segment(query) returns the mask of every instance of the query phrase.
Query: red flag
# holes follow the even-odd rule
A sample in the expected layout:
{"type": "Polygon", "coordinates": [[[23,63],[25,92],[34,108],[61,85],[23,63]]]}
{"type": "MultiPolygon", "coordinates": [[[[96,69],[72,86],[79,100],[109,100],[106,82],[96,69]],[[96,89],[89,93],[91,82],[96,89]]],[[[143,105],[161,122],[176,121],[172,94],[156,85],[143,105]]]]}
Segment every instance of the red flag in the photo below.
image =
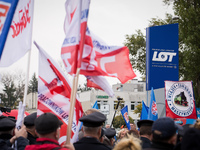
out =
{"type": "MultiPolygon", "coordinates": [[[[58,118],[62,120],[63,124],[61,127],[59,143],[63,143],[66,139],[66,131],[68,123],[68,119],[69,111],[70,107],[71,85],[69,81],[65,76],[61,69],[60,68],[46,52],[35,43],[39,50],[39,68],[38,89],[38,112],[39,116],[42,113],[47,112],[51,112],[55,114],[58,118]]],[[[71,142],[75,142],[77,140],[79,128],[79,118],[82,117],[83,112],[81,104],[78,99],[78,97],[76,97],[76,102],[74,111],[74,115],[72,129],[72,133],[71,142]]]]}
{"type": "MultiPolygon", "coordinates": [[[[111,46],[107,46],[104,42],[99,39],[88,30],[87,29],[87,34],[85,43],[85,47],[83,52],[80,75],[81,74],[88,76],[107,76],[114,77],[118,78],[121,82],[122,83],[124,83],[131,79],[132,79],[136,76],[134,72],[130,63],[129,56],[129,51],[127,47],[111,46]]],[[[70,74],[73,74],[72,70],[75,68],[74,61],[75,53],[74,55],[74,50],[67,47],[63,45],[62,50],[62,56],[65,66],[70,74]],[[69,57],[64,57],[67,56],[69,57]]]]}
{"type": "MultiPolygon", "coordinates": [[[[67,72],[71,74],[75,74],[77,67],[77,62],[81,72],[79,73],[91,78],[95,76],[107,76],[116,77],[123,83],[127,82],[127,81],[136,77],[135,73],[133,71],[129,58],[129,51],[127,47],[108,46],[102,41],[92,34],[87,27],[86,34],[85,31],[87,23],[87,19],[89,10],[89,5],[85,5],[83,5],[88,7],[82,7],[81,11],[82,15],[81,18],[77,15],[79,14],[78,9],[78,5],[77,1],[69,1],[72,3],[66,3],[66,10],[67,12],[65,20],[65,29],[66,37],[63,43],[61,52],[61,56],[65,65],[67,72]],[[80,21],[81,22],[81,26],[80,30],[78,30],[80,21]],[[84,39],[79,42],[79,35],[81,35],[81,39],[84,39]],[[83,47],[83,52],[82,50],[83,47]]],[[[114,94],[110,85],[107,83],[107,90],[105,90],[105,85],[101,84],[102,85],[98,84],[100,80],[104,80],[106,83],[106,79],[96,77],[92,82],[96,84],[106,92],[110,90],[113,93],[108,93],[110,96],[114,94]]],[[[89,4],[89,0],[85,0],[81,3],[89,4]]]]}
{"type": "Polygon", "coordinates": [[[195,102],[193,94],[192,82],[190,81],[165,81],[165,94],[166,98],[165,102],[166,106],[166,116],[173,118],[182,118],[193,119],[197,119],[196,109],[195,104],[195,102]]]}

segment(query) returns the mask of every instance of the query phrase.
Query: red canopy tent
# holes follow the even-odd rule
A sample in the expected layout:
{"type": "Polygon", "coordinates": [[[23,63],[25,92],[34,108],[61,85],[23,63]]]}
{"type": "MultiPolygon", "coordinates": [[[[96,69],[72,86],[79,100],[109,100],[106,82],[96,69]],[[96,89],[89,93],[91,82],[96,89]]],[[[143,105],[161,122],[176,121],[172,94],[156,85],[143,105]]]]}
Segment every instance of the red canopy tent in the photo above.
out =
{"type": "MultiPolygon", "coordinates": [[[[13,109],[13,110],[10,111],[12,112],[5,112],[7,113],[3,112],[2,115],[7,116],[11,116],[15,117],[15,118],[17,121],[18,111],[17,109],[13,109]]],[[[24,116],[25,117],[29,115],[29,113],[25,111],[24,116]]]]}

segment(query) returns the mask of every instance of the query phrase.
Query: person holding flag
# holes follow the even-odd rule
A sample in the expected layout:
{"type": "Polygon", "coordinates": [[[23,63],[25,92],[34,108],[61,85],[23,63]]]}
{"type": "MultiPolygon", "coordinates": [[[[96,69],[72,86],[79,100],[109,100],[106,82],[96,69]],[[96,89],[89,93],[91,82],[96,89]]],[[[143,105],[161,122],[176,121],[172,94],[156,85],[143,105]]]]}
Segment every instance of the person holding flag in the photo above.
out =
{"type": "Polygon", "coordinates": [[[36,118],[35,122],[36,134],[37,134],[39,138],[37,138],[36,143],[36,144],[26,146],[25,150],[44,150],[42,149],[49,150],[57,149],[62,150],[74,150],[74,148],[72,144],[70,145],[63,145],[63,147],[60,146],[58,142],[58,140],[60,136],[60,128],[63,123],[57,117],[57,116],[51,113],[45,113],[36,118]]]}

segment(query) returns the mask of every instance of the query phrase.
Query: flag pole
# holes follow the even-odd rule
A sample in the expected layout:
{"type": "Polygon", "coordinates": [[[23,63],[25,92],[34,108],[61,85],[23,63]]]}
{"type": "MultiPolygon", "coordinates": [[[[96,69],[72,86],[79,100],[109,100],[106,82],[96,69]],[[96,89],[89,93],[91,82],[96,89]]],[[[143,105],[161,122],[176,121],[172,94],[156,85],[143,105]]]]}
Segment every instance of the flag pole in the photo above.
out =
{"type": "MultiPolygon", "coordinates": [[[[85,34],[87,26],[87,25],[83,27],[83,29],[81,32],[81,20],[79,20],[80,27],[79,29],[79,33],[81,33],[81,35],[79,45],[80,45],[79,50],[79,54],[80,56],[79,61],[77,56],[76,60],[78,61],[77,68],[75,76],[73,80],[72,91],[71,89],[70,105],[69,117],[67,131],[66,144],[70,144],[71,134],[72,125],[74,112],[74,108],[76,101],[76,96],[78,84],[78,82],[80,71],[82,59],[83,48],[85,43],[85,34]]],[[[79,15],[81,16],[82,0],[80,0],[79,3],[79,7],[80,13],[79,15]]]]}
{"type": "Polygon", "coordinates": [[[80,70],[80,68],[77,68],[77,72],[73,80],[73,84],[71,93],[70,104],[69,118],[68,122],[67,133],[66,143],[68,144],[70,143],[71,133],[73,118],[74,112],[74,108],[76,101],[76,97],[78,82],[80,70]]]}
{"type": "Polygon", "coordinates": [[[24,93],[23,106],[27,105],[26,104],[27,95],[28,85],[29,77],[30,65],[31,51],[32,50],[29,50],[28,54],[28,58],[27,71],[26,69],[27,73],[26,71],[26,77],[25,86],[24,93]]]}
{"type": "Polygon", "coordinates": [[[21,101],[21,105],[19,102],[18,114],[18,118],[16,124],[16,128],[19,130],[21,127],[23,123],[24,117],[25,108],[26,104],[27,95],[28,87],[29,76],[30,64],[31,50],[29,50],[28,53],[28,61],[26,73],[25,86],[24,92],[23,103],[21,101]]]}

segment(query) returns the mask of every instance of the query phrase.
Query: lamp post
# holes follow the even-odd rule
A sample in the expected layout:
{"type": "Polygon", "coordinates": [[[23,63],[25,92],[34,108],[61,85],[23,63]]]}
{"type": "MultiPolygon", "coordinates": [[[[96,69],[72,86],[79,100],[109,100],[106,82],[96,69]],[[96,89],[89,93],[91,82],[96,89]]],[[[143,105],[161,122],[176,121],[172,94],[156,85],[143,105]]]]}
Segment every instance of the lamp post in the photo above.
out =
{"type": "Polygon", "coordinates": [[[123,100],[123,98],[117,97],[118,102],[116,106],[114,115],[110,126],[111,128],[116,114],[116,112],[119,106],[120,100],[123,100]]]}

